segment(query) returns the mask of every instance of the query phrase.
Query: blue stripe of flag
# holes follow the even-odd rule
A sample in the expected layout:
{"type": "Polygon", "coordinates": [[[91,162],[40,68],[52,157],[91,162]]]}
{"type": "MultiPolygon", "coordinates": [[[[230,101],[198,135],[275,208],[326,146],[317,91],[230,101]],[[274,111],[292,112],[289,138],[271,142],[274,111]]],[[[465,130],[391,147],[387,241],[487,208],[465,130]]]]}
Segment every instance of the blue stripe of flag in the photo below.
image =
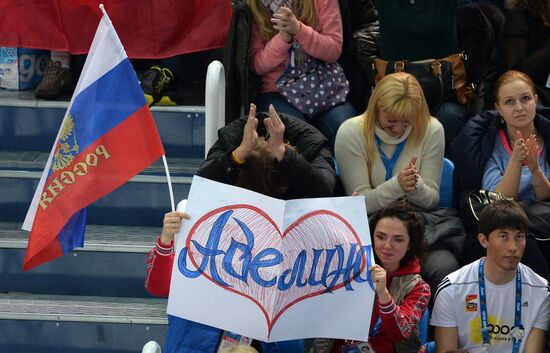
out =
{"type": "Polygon", "coordinates": [[[60,245],[64,254],[72,250],[76,247],[84,247],[84,241],[86,225],[86,208],[83,208],[72,216],[67,223],[60,232],[57,237],[60,245]]]}
{"type": "Polygon", "coordinates": [[[136,78],[135,72],[127,58],[77,95],[70,110],[75,123],[77,141],[80,151],[84,150],[98,139],[146,104],[145,98],[136,78]]]}

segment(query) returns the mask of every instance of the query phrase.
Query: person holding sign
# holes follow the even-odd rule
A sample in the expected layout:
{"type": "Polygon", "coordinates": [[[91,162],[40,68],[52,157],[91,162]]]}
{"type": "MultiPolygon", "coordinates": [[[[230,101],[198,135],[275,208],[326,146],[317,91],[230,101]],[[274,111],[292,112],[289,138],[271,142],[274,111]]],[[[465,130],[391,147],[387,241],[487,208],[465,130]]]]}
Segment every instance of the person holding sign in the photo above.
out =
{"type": "MultiPolygon", "coordinates": [[[[370,220],[370,227],[373,231],[372,235],[375,258],[377,264],[371,267],[371,276],[375,286],[376,296],[371,323],[368,343],[376,353],[388,353],[408,351],[416,352],[421,345],[418,337],[417,324],[424,314],[430,298],[430,287],[420,276],[420,260],[422,259],[425,245],[424,234],[424,226],[421,220],[414,210],[405,202],[394,202],[381,210],[370,220]]],[[[358,351],[364,347],[364,343],[346,342],[338,340],[331,351],[337,353],[345,352],[355,345],[358,351]]]]}
{"type": "MultiPolygon", "coordinates": [[[[197,172],[200,176],[223,183],[238,186],[270,196],[285,199],[332,196],[336,182],[333,160],[328,140],[317,130],[306,122],[284,115],[279,116],[271,105],[268,114],[263,113],[256,115],[256,107],[251,105],[248,118],[242,118],[234,121],[218,131],[219,139],[211,148],[206,159],[197,172]]],[[[174,236],[181,228],[182,220],[189,218],[186,214],[179,212],[168,212],[164,218],[162,232],[155,247],[149,253],[147,260],[147,274],[145,286],[150,293],[157,296],[167,296],[170,288],[171,273],[174,260],[174,236]]],[[[218,342],[228,334],[219,329],[169,315],[169,327],[165,353],[215,353],[218,342]]],[[[274,353],[280,351],[277,343],[256,342],[261,353],[274,353]]]]}
{"type": "Polygon", "coordinates": [[[465,266],[446,277],[437,290],[430,324],[435,326],[435,337],[437,352],[444,352],[454,349],[464,349],[470,352],[515,353],[519,352],[532,353],[545,351],[546,337],[550,322],[550,301],[548,281],[538,275],[528,267],[520,263],[526,244],[526,236],[528,221],[526,214],[517,203],[511,200],[500,200],[489,204],[480,212],[478,240],[486,250],[486,256],[465,266]]]}

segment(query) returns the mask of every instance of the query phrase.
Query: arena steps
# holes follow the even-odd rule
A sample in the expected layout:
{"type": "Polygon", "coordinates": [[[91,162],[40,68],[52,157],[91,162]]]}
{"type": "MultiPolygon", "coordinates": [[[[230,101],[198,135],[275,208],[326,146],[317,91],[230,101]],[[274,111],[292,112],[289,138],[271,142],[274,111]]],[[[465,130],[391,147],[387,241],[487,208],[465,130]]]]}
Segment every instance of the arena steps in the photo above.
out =
{"type": "Polygon", "coordinates": [[[52,321],[59,322],[83,322],[129,324],[167,325],[166,307],[167,299],[149,298],[94,297],[84,296],[42,295],[22,293],[0,293],[0,320],[52,321]]]}
{"type": "Polygon", "coordinates": [[[166,308],[166,299],[74,296],[44,295],[21,293],[0,293],[0,346],[3,352],[46,352],[50,353],[61,352],[140,352],[144,343],[150,340],[160,340],[165,334],[167,325],[166,308]]]}
{"type": "MultiPolygon", "coordinates": [[[[35,100],[33,95],[28,92],[12,92],[0,89],[0,151],[43,151],[49,153],[58,132],[65,113],[68,107],[68,101],[49,101],[35,100]]],[[[152,107],[151,110],[164,146],[167,158],[202,158],[204,154],[204,114],[205,108],[201,106],[175,106],[171,107],[152,107]]]]}
{"type": "MultiPolygon", "coordinates": [[[[158,161],[115,191],[96,202],[87,209],[87,230],[84,247],[76,249],[62,257],[25,272],[21,271],[29,233],[20,229],[68,105],[65,101],[35,101],[33,93],[0,91],[0,352],[35,353],[120,353],[141,352],[141,348],[148,340],[155,340],[163,345],[166,333],[166,300],[151,297],[144,289],[147,252],[153,247],[161,230],[163,214],[170,210],[169,194],[162,162],[158,161]]],[[[187,196],[192,177],[203,159],[204,149],[204,106],[177,106],[173,107],[153,107],[152,112],[164,146],[171,174],[176,203],[187,196]]]]}
{"type": "MultiPolygon", "coordinates": [[[[162,219],[162,215],[170,209],[170,201],[167,181],[161,159],[115,191],[107,195],[88,207],[88,224],[109,224],[116,225],[157,226],[162,219]]],[[[0,200],[0,221],[9,222],[22,222],[25,216],[41,176],[49,153],[36,151],[1,151],[0,156],[0,195],[4,195],[0,200]]],[[[202,161],[198,158],[167,158],[171,176],[172,185],[176,202],[187,197],[193,175],[202,161]]]]}

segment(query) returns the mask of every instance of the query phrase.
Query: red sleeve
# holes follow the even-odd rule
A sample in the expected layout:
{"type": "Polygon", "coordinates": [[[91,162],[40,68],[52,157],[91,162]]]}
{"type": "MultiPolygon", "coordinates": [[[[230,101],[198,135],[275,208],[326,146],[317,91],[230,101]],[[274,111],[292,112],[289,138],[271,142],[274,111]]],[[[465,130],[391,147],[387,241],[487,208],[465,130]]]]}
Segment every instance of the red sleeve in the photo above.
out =
{"type": "Polygon", "coordinates": [[[173,242],[168,246],[161,244],[159,238],[156,246],[149,251],[147,258],[147,273],[145,283],[146,290],[151,294],[157,296],[168,296],[171,278],[171,273],[175,256],[173,250],[173,242]]]}
{"type": "Polygon", "coordinates": [[[430,298],[430,287],[426,282],[420,281],[404,299],[400,305],[396,305],[392,299],[391,303],[386,305],[379,305],[380,316],[382,320],[382,328],[393,341],[402,341],[409,337],[424,314],[430,298]]]}

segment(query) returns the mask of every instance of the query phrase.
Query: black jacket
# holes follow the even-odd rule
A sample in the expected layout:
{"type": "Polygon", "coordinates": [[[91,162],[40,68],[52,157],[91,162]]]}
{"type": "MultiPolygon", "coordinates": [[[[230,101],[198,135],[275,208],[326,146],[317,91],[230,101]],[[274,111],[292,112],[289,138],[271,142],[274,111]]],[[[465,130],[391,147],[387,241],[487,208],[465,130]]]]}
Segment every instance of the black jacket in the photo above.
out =
{"type": "Polygon", "coordinates": [[[361,112],[365,111],[367,106],[376,73],[373,69],[371,57],[379,55],[379,49],[378,42],[380,34],[378,15],[373,0],[340,0],[340,8],[342,16],[343,30],[343,42],[342,53],[338,61],[341,65],[350,84],[350,92],[348,96],[348,101],[353,105],[357,112],[361,112]]]}
{"type": "Polygon", "coordinates": [[[253,15],[244,0],[232,0],[231,5],[233,9],[233,15],[226,44],[224,48],[223,63],[225,72],[226,88],[226,123],[228,123],[236,117],[242,116],[243,111],[247,113],[248,109],[242,110],[242,107],[248,107],[250,103],[254,101],[261,87],[261,78],[252,72],[249,65],[249,52],[252,33],[253,15]]]}
{"type": "MultiPolygon", "coordinates": [[[[279,163],[279,169],[290,187],[283,199],[322,197],[329,197],[333,196],[336,184],[333,156],[327,139],[317,130],[307,123],[284,114],[279,114],[285,126],[284,139],[296,148],[296,152],[287,148],[284,157],[279,163]]],[[[218,131],[218,140],[209,151],[206,159],[196,173],[200,176],[226,184],[235,185],[241,169],[231,161],[230,155],[232,151],[240,145],[246,120],[240,117],[218,131]]],[[[259,121],[258,132],[260,136],[265,135],[263,120],[267,116],[264,112],[257,115],[259,121]]]]}
{"type": "MultiPolygon", "coordinates": [[[[495,141],[497,136],[498,130],[504,127],[500,120],[500,114],[496,111],[485,111],[480,114],[470,119],[456,138],[453,143],[453,150],[462,152],[453,155],[455,168],[453,176],[454,202],[455,207],[462,192],[479,189],[481,188],[482,180],[486,164],[493,152],[495,141]]],[[[543,138],[546,150],[550,150],[550,120],[539,114],[536,114],[534,122],[536,128],[543,138]]],[[[547,160],[550,165],[550,153],[547,153],[547,160]]]]}
{"type": "Polygon", "coordinates": [[[529,75],[536,85],[539,97],[539,101],[546,106],[550,106],[550,88],[545,87],[546,81],[550,72],[550,26],[545,26],[541,19],[536,19],[525,12],[516,11],[512,11],[507,14],[506,22],[500,41],[501,60],[505,70],[514,69],[524,72],[529,75]]]}

